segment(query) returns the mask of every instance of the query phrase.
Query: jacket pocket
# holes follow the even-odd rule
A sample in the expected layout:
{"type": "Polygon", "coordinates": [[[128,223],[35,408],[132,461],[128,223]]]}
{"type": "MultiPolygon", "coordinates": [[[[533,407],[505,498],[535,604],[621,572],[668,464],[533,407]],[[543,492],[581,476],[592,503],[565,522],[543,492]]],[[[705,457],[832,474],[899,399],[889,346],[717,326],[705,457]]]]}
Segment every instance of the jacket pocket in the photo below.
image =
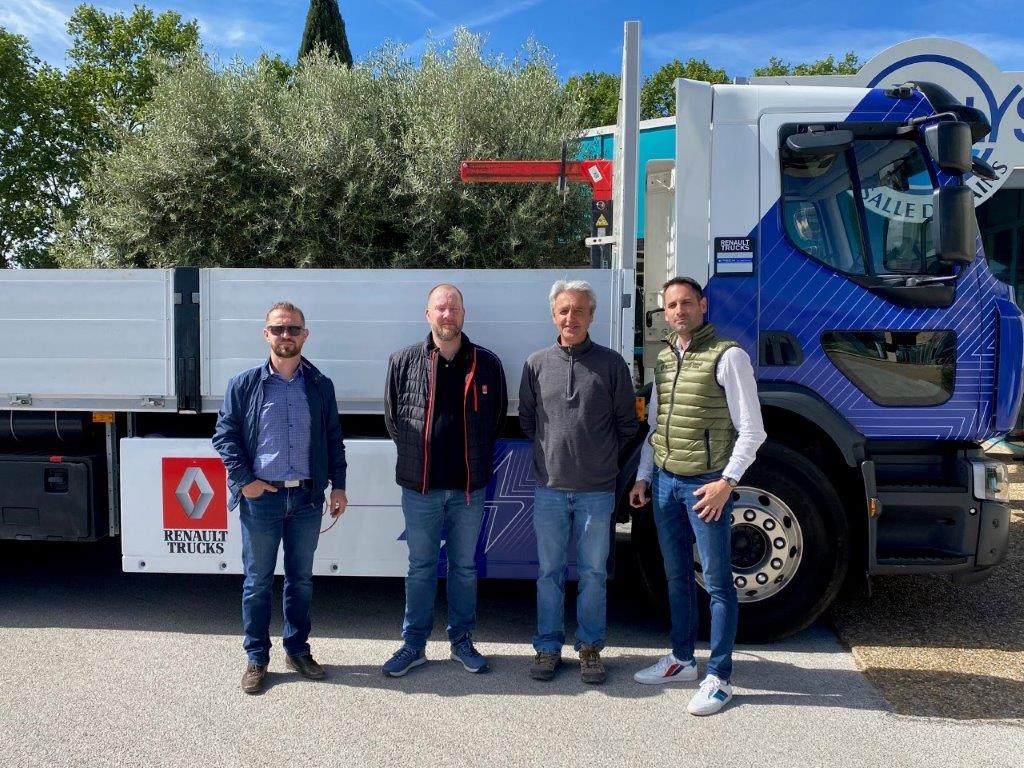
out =
{"type": "Polygon", "coordinates": [[[709,429],[704,429],[704,445],[706,456],[706,467],[709,471],[712,465],[710,441],[710,433],[709,429]]]}

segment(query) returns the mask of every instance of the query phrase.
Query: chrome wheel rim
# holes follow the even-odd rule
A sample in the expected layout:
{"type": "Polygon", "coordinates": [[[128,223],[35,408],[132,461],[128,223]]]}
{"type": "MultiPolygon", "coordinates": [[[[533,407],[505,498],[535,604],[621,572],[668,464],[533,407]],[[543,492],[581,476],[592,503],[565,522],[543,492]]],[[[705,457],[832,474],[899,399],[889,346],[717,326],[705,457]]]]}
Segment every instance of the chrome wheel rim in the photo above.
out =
{"type": "MultiPolygon", "coordinates": [[[[733,492],[733,507],[731,519],[732,572],[739,603],[752,603],[770,598],[782,591],[792,580],[799,568],[803,552],[803,540],[801,526],[789,506],[776,496],[764,490],[740,485],[733,492]]],[[[697,583],[706,590],[697,548],[694,543],[693,553],[697,583]]]]}

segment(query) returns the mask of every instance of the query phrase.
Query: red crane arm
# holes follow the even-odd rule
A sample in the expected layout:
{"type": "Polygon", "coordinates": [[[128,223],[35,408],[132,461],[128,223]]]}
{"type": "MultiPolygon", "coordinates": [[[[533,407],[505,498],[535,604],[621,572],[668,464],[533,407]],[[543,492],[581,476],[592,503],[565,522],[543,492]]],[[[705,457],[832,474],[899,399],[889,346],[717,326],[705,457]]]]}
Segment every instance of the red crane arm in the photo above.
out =
{"type": "MultiPolygon", "coordinates": [[[[460,172],[461,180],[466,183],[524,183],[557,181],[562,173],[563,165],[561,161],[516,161],[494,160],[468,160],[461,163],[460,172]]],[[[612,161],[603,159],[595,160],[569,161],[564,164],[566,181],[586,183],[592,188],[594,200],[612,200],[612,161]]]]}

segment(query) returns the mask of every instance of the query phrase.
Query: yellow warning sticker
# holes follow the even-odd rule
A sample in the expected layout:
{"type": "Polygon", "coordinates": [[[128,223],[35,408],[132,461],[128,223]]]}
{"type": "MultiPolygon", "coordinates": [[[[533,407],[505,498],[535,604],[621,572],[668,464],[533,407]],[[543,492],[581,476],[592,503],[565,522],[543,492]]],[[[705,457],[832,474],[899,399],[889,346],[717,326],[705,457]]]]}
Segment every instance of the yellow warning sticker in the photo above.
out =
{"type": "Polygon", "coordinates": [[[598,218],[595,223],[595,227],[609,227],[608,221],[604,215],[605,214],[601,214],[598,218]]]}

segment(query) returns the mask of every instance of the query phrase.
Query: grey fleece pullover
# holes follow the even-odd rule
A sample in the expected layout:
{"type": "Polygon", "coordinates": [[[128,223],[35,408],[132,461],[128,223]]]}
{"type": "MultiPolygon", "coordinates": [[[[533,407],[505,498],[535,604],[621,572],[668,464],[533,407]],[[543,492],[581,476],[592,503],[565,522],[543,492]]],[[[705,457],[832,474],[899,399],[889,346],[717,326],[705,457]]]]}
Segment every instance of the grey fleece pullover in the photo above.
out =
{"type": "Polygon", "coordinates": [[[525,363],[520,386],[519,415],[524,433],[534,441],[533,459],[534,473],[538,486],[580,492],[613,491],[616,484],[619,451],[634,435],[638,427],[635,409],[635,395],[628,366],[619,354],[590,340],[589,336],[584,342],[574,347],[553,346],[534,352],[525,363]]]}

